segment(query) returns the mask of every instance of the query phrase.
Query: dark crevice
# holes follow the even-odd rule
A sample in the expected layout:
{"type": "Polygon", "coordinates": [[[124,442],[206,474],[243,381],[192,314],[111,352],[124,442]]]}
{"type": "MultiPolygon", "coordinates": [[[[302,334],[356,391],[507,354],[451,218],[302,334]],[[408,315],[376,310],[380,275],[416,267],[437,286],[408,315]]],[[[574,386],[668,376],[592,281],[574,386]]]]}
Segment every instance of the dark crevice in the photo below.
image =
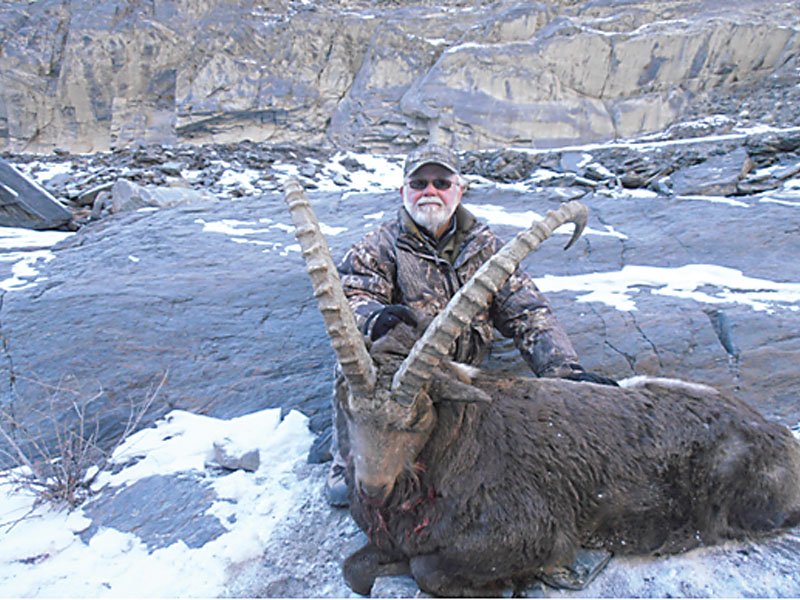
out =
{"type": "Polygon", "coordinates": [[[602,339],[604,339],[604,344],[612,350],[622,356],[628,364],[631,371],[635,373],[636,355],[631,355],[615,347],[608,339],[608,327],[603,315],[600,311],[593,307],[593,312],[602,324],[602,339]]]}
{"type": "Polygon", "coordinates": [[[617,348],[607,340],[604,341],[605,345],[612,349],[615,352],[622,356],[627,362],[632,372],[635,372],[635,367],[636,357],[629,354],[617,348]]]}
{"type": "Polygon", "coordinates": [[[738,358],[740,353],[733,340],[733,334],[730,320],[725,312],[712,307],[707,307],[702,310],[708,317],[711,323],[713,329],[720,343],[730,357],[738,358]]]}
{"type": "Polygon", "coordinates": [[[740,351],[733,339],[733,332],[731,322],[726,313],[714,307],[707,307],[702,310],[708,317],[714,331],[719,341],[727,355],[729,370],[733,379],[733,386],[734,390],[739,390],[740,386],[740,351]]]}
{"type": "Polygon", "coordinates": [[[634,314],[630,313],[634,326],[641,336],[644,341],[650,346],[654,353],[657,359],[660,369],[663,369],[664,365],[661,358],[659,351],[656,345],[647,335],[638,323],[634,314]]]}
{"type": "MultiPolygon", "coordinates": [[[[622,269],[626,264],[625,256],[627,249],[626,244],[626,240],[621,238],[616,238],[620,245],[619,264],[619,268],[622,269]]],[[[606,228],[611,227],[613,230],[613,226],[609,225],[603,218],[601,213],[600,213],[599,209],[593,209],[594,213],[594,216],[599,224],[606,228]]],[[[588,238],[584,238],[587,242],[588,245],[588,238]]]]}

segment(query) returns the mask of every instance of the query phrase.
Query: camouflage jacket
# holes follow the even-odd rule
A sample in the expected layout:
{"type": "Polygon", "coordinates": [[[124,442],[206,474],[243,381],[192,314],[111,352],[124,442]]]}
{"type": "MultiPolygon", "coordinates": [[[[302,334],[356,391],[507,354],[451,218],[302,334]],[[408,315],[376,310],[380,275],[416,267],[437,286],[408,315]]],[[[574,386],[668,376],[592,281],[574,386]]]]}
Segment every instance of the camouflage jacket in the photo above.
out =
{"type": "MultiPolygon", "coordinates": [[[[432,317],[440,312],[455,293],[502,245],[486,225],[481,224],[464,207],[458,206],[454,228],[438,244],[419,229],[402,207],[396,219],[385,223],[354,245],[341,261],[339,270],[345,293],[363,332],[368,335],[372,316],[388,304],[402,304],[432,317]]],[[[572,345],[548,304],[531,279],[524,272],[517,270],[498,293],[489,309],[477,315],[469,330],[456,341],[452,358],[458,361],[476,365],[484,358],[492,343],[494,327],[503,335],[512,339],[531,369],[539,376],[563,376],[580,367],[572,345]]]]}

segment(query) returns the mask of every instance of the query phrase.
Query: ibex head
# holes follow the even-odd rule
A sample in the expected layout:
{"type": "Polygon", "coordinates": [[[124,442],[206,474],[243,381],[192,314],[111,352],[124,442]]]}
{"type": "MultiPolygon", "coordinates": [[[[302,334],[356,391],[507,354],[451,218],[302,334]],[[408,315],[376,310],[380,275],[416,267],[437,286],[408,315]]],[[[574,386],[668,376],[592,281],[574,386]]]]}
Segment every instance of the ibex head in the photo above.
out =
{"type": "Polygon", "coordinates": [[[351,392],[342,408],[346,416],[350,444],[351,458],[354,468],[356,490],[371,501],[381,503],[389,496],[396,481],[404,471],[413,470],[415,460],[427,441],[436,424],[436,416],[428,389],[421,390],[414,403],[407,405],[397,403],[392,396],[392,378],[419,336],[417,332],[403,323],[393,329],[391,333],[375,342],[370,349],[377,373],[375,389],[369,398],[356,398],[351,392]]]}
{"type": "Polygon", "coordinates": [[[437,423],[434,402],[449,400],[463,402],[489,400],[485,394],[465,381],[458,368],[442,363],[448,356],[453,343],[478,313],[490,305],[494,296],[527,255],[534,250],[560,226],[567,222],[575,223],[575,230],[565,249],[570,247],[582,233],[587,220],[587,210],[581,203],[568,202],[516,236],[478,270],[420,335],[404,325],[397,326],[398,332],[378,341],[369,350],[345,298],[336,268],[318,222],[297,180],[292,179],[285,185],[285,200],[289,208],[325,326],[349,389],[347,402],[343,408],[347,417],[355,475],[355,489],[376,503],[382,503],[390,494],[399,476],[412,466],[437,423]]]}

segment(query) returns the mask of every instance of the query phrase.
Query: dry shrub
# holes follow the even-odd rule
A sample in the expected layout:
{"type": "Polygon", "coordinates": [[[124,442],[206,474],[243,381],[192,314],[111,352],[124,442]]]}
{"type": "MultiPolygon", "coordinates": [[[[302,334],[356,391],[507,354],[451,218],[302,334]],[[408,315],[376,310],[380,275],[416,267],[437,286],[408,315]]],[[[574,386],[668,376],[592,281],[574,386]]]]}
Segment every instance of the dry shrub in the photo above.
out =
{"type": "Polygon", "coordinates": [[[87,394],[81,386],[68,385],[63,379],[56,387],[37,382],[48,390],[46,409],[33,411],[32,415],[39,418],[39,428],[23,425],[11,409],[0,408],[0,456],[20,467],[6,471],[6,480],[35,494],[37,501],[72,507],[79,506],[90,494],[92,485],[99,473],[108,467],[113,453],[126,438],[138,429],[144,417],[153,405],[167,378],[166,371],[157,385],[150,389],[141,403],[130,402],[122,432],[100,443],[101,421],[110,417],[109,412],[94,406],[105,395],[102,386],[98,384],[96,393],[87,394]],[[54,443],[43,442],[41,429],[46,429],[54,435],[54,443]]]}

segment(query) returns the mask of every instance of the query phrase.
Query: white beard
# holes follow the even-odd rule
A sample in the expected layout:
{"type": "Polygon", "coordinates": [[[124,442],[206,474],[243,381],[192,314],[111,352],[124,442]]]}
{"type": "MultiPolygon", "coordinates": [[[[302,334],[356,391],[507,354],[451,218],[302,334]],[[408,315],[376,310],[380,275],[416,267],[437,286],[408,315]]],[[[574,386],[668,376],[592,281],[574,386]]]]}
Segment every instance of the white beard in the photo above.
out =
{"type": "Polygon", "coordinates": [[[405,188],[403,188],[402,198],[404,207],[416,224],[424,228],[433,234],[441,227],[449,222],[459,203],[455,202],[449,209],[436,197],[424,198],[432,203],[422,206],[413,206],[407,196],[405,188]]]}

